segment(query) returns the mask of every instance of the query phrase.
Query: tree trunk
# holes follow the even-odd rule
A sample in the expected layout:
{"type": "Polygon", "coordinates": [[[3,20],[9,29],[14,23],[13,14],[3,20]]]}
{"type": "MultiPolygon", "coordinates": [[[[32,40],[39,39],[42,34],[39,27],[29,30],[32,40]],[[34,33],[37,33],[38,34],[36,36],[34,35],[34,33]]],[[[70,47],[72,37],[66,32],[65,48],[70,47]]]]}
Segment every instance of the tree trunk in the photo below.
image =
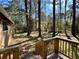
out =
{"type": "Polygon", "coordinates": [[[65,16],[64,20],[65,18],[65,23],[64,27],[65,29],[64,29],[66,37],[69,39],[70,39],[70,36],[68,35],[66,30],[67,30],[67,28],[66,23],[67,25],[66,16],[66,10],[67,4],[67,0],[65,0],[65,16]]]}
{"type": "Polygon", "coordinates": [[[76,11],[76,0],[73,0],[73,16],[72,27],[72,35],[75,35],[75,23],[76,11]]]}
{"type": "Polygon", "coordinates": [[[28,0],[25,0],[25,7],[26,11],[24,12],[26,12],[26,16],[27,26],[27,37],[29,34],[29,24],[28,13],[28,9],[27,5],[28,1],[27,3],[28,0]]]}
{"type": "Polygon", "coordinates": [[[38,17],[39,21],[38,19],[38,25],[39,37],[41,37],[41,0],[38,0],[38,17]]]}
{"type": "Polygon", "coordinates": [[[53,0],[53,30],[52,28],[53,32],[53,36],[52,34],[53,38],[55,35],[55,0],[53,0]]]}
{"type": "Polygon", "coordinates": [[[32,0],[30,0],[29,3],[30,7],[29,12],[29,16],[28,27],[28,32],[27,36],[30,36],[32,29],[31,24],[31,19],[32,21],[31,17],[32,19],[31,14],[32,13],[31,10],[32,12],[31,7],[32,7],[31,4],[32,0]]]}

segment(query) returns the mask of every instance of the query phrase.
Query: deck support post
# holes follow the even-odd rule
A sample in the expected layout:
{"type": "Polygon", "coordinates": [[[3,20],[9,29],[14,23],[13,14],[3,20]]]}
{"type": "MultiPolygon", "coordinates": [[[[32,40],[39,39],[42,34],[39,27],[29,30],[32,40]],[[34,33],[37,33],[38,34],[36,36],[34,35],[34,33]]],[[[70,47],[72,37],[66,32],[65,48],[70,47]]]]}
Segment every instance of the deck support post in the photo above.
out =
{"type": "Polygon", "coordinates": [[[59,52],[59,39],[57,37],[54,41],[54,51],[57,55],[59,52]]]}
{"type": "Polygon", "coordinates": [[[41,41],[37,43],[36,46],[35,50],[37,55],[40,55],[43,59],[47,59],[47,47],[45,42],[43,41],[41,41]]]}

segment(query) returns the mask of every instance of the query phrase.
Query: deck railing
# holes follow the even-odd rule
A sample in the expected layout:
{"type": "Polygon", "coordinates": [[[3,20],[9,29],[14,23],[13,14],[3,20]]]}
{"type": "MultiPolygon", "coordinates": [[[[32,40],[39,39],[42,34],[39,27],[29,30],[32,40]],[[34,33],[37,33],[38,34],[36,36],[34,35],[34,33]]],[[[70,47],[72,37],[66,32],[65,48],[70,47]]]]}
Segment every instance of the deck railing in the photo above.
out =
{"type": "Polygon", "coordinates": [[[0,59],[20,59],[19,56],[20,56],[19,53],[20,55],[19,46],[14,47],[13,45],[13,47],[3,48],[5,49],[0,49],[0,59]]]}
{"type": "Polygon", "coordinates": [[[60,39],[59,40],[59,52],[71,59],[79,59],[79,42],[75,42],[70,40],[60,39]]]}
{"type": "Polygon", "coordinates": [[[47,56],[52,53],[56,53],[56,54],[60,53],[69,58],[70,59],[79,59],[79,42],[77,42],[70,40],[58,38],[57,37],[55,38],[46,40],[42,40],[37,43],[36,46],[36,54],[37,54],[43,57],[43,59],[47,59],[47,56]]]}

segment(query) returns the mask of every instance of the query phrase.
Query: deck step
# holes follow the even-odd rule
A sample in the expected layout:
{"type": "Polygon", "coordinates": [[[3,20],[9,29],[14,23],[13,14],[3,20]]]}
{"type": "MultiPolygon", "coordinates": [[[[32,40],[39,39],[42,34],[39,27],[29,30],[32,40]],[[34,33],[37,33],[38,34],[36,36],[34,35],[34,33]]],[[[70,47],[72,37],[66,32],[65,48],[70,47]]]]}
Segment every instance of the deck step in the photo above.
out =
{"type": "Polygon", "coordinates": [[[64,59],[69,59],[69,58],[60,53],[59,52],[59,56],[60,56],[64,59]]]}
{"type": "Polygon", "coordinates": [[[53,53],[49,55],[48,54],[47,59],[69,59],[69,58],[60,53],[58,55],[54,53],[53,53]]]}

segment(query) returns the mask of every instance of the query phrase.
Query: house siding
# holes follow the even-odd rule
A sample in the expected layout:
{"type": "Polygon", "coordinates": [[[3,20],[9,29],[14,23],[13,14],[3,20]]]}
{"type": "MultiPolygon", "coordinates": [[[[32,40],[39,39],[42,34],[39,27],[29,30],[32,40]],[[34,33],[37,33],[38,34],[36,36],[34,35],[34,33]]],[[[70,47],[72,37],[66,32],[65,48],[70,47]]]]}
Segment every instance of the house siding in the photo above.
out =
{"type": "Polygon", "coordinates": [[[0,19],[0,48],[3,48],[9,46],[7,45],[11,45],[9,43],[11,42],[12,38],[12,26],[8,24],[7,27],[8,25],[8,30],[3,31],[3,23],[2,25],[3,21],[2,23],[3,19],[0,19]]]}
{"type": "Polygon", "coordinates": [[[13,40],[12,39],[12,25],[14,24],[12,20],[11,19],[8,14],[3,7],[0,6],[0,48],[3,48],[8,46],[9,45],[9,41],[13,40]]]}
{"type": "Polygon", "coordinates": [[[1,49],[3,38],[3,30],[2,19],[0,19],[0,47],[1,49]]]}

